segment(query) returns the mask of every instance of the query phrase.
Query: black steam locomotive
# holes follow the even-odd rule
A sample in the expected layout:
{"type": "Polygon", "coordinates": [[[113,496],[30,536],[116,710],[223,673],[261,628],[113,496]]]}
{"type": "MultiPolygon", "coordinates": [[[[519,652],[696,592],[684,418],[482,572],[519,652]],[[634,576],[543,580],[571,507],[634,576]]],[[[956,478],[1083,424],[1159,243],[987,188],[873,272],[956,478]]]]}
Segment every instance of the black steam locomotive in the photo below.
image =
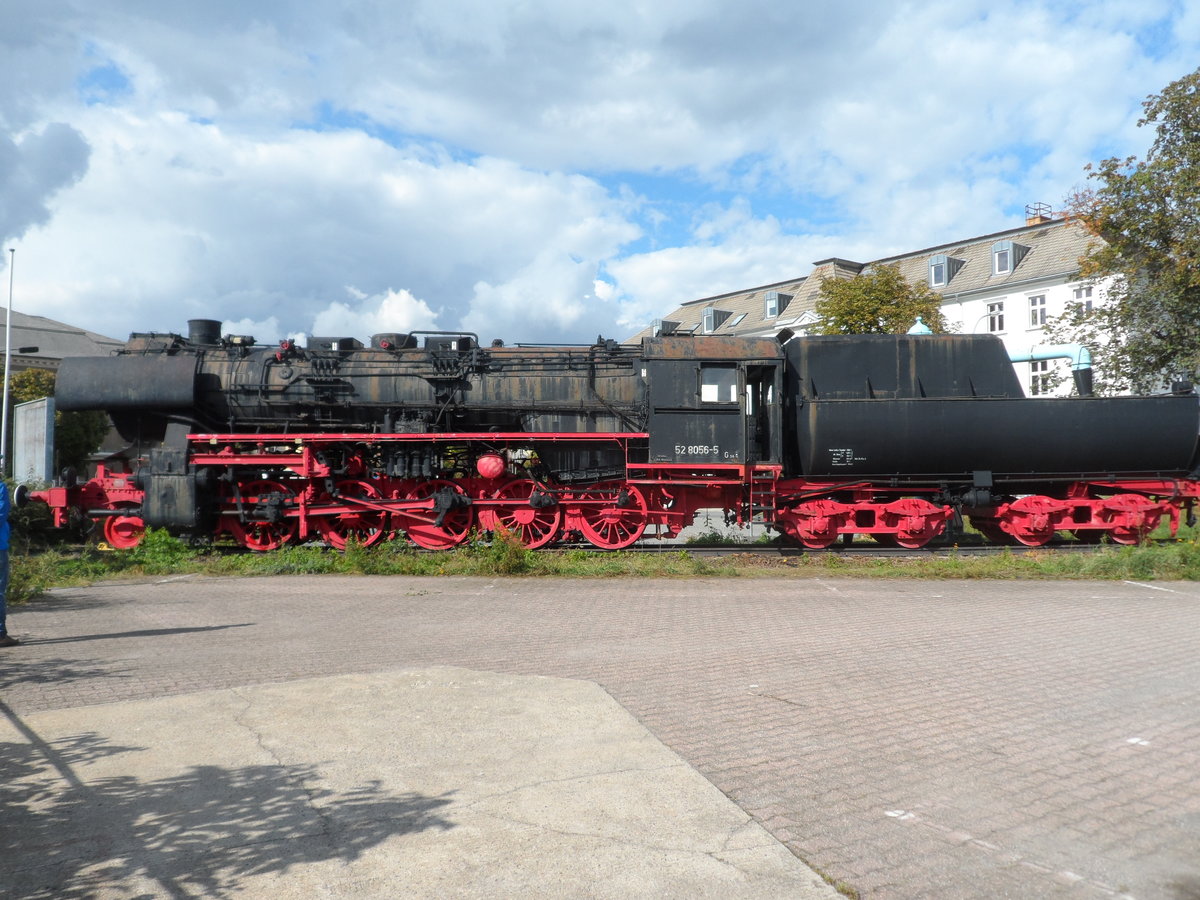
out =
{"type": "Polygon", "coordinates": [[[992,336],[839,336],[794,338],[783,345],[767,339],[665,334],[632,346],[599,339],[593,346],[481,346],[475,335],[460,333],[378,334],[365,346],[351,338],[318,338],[263,347],[247,336],[221,335],[219,322],[193,319],[188,334],[135,334],[114,357],[64,360],[55,397],[59,410],[104,409],[127,444],[88,479],[31,494],[52,507],[57,525],[98,523],[112,546],[134,547],[147,526],[227,536],[256,551],[319,537],[335,548],[402,537],[428,550],[454,547],[476,532],[506,531],[529,548],[578,539],[607,550],[627,547],[644,536],[674,537],[703,509],[720,509],[731,523],[763,522],[799,545],[817,549],[858,533],[889,545],[919,548],[966,518],[989,539],[1040,545],[1064,530],[1081,539],[1137,543],[1166,516],[1174,529],[1200,493],[1200,406],[1191,390],[1155,397],[1025,399],[1002,344],[992,336]]]}

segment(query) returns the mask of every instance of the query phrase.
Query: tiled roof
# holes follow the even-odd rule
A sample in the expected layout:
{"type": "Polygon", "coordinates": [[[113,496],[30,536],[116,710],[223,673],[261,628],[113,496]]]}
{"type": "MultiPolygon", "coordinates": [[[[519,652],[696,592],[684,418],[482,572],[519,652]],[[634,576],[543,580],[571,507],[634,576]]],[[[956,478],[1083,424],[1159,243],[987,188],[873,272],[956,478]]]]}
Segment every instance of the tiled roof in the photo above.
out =
{"type": "MultiPolygon", "coordinates": [[[[108,355],[111,351],[124,346],[124,342],[43,317],[24,314],[14,309],[12,313],[12,334],[11,345],[15,360],[19,347],[37,346],[37,353],[22,354],[23,358],[38,358],[58,360],[69,357],[94,356],[108,355]]],[[[0,359],[4,352],[7,310],[0,308],[0,359]]]]}
{"type": "Polygon", "coordinates": [[[946,285],[934,289],[945,296],[956,296],[965,292],[1002,290],[1007,286],[1048,278],[1064,277],[1078,271],[1078,261],[1098,239],[1088,233],[1080,223],[1057,220],[1049,223],[1035,225],[984,236],[955,244],[948,244],[875,261],[871,265],[896,264],[907,281],[928,281],[930,258],[939,254],[962,261],[962,265],[946,285]],[[992,275],[992,248],[998,241],[1007,240],[1028,249],[1018,263],[1008,274],[992,275]]]}
{"type": "MultiPolygon", "coordinates": [[[[1004,287],[1052,277],[1065,278],[1078,270],[1078,260],[1097,239],[1088,234],[1081,224],[1060,219],[1026,226],[863,263],[836,258],[818,261],[808,275],[759,287],[688,301],[661,319],[678,323],[677,330],[702,333],[704,309],[712,307],[729,314],[713,334],[773,333],[798,324],[806,315],[811,321],[823,278],[849,278],[880,265],[897,265],[907,281],[928,283],[930,258],[940,253],[961,262],[945,287],[933,288],[947,298],[959,299],[963,294],[978,291],[1002,291],[1004,287]],[[1008,274],[992,276],[992,250],[997,241],[1007,240],[1027,249],[1017,265],[1008,274]],[[766,315],[765,295],[772,290],[793,296],[779,316],[770,319],[766,315]]],[[[654,327],[650,324],[628,340],[635,343],[652,334],[654,327]]]]}

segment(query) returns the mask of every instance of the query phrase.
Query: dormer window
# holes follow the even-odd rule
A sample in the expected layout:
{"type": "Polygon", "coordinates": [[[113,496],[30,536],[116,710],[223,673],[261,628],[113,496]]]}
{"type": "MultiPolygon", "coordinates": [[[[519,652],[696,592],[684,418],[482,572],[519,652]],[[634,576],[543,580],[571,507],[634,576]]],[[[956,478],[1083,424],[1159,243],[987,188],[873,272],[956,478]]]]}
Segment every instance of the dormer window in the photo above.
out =
{"type": "Polygon", "coordinates": [[[929,267],[929,282],[931,287],[942,287],[948,284],[964,263],[964,261],[944,254],[936,254],[930,258],[929,267]]]}
{"type": "Polygon", "coordinates": [[[729,311],[720,310],[714,307],[709,307],[704,310],[702,320],[702,331],[706,334],[710,334],[714,332],[728,319],[731,314],[729,311]]]}
{"type": "Polygon", "coordinates": [[[652,337],[658,337],[675,333],[680,324],[678,321],[673,321],[662,319],[655,319],[652,323],[652,337]]]}
{"type": "Polygon", "coordinates": [[[932,259],[930,265],[930,283],[931,287],[938,287],[943,286],[947,283],[946,264],[946,260],[944,255],[939,255],[932,259]]]}
{"type": "Polygon", "coordinates": [[[776,291],[767,291],[764,295],[764,318],[775,318],[782,314],[788,303],[792,298],[792,294],[787,294],[776,291]]]}
{"type": "Polygon", "coordinates": [[[1012,271],[1012,249],[1010,241],[1003,241],[993,246],[993,274],[1006,274],[1012,271]]]}
{"type": "Polygon", "coordinates": [[[1003,275],[1011,273],[1017,266],[1030,248],[1009,240],[997,241],[992,246],[993,275],[1003,275]]]}

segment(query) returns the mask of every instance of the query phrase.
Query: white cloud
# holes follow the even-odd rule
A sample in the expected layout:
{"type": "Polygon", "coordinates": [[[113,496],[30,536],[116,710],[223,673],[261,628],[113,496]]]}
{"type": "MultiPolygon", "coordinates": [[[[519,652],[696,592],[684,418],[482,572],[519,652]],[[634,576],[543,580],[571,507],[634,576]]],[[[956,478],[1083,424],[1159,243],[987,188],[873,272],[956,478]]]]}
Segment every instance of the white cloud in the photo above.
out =
{"type": "MultiPolygon", "coordinates": [[[[638,232],[622,217],[621,206],[587,178],[532,172],[501,160],[430,160],[355,132],[286,132],[273,141],[247,138],[173,114],[139,117],[96,108],[79,120],[95,149],[89,173],[72,191],[54,221],[27,238],[22,247],[22,296],[46,315],[70,321],[91,318],[89,326],[119,335],[132,330],[179,330],[186,318],[240,318],[246,309],[269,309],[285,331],[307,329],[319,314],[334,315],[348,282],[369,297],[413,295],[422,297],[421,323],[457,329],[481,280],[500,288],[513,278],[531,288],[529,272],[542,268],[548,278],[569,277],[573,295],[578,274],[560,266],[546,269],[545,260],[562,256],[594,268],[638,232]]],[[[526,300],[563,292],[561,286],[547,279],[526,300]]],[[[348,306],[341,319],[372,317],[348,306]]]]}
{"type": "Polygon", "coordinates": [[[416,298],[407,290],[389,290],[379,295],[364,297],[357,291],[351,292],[360,295],[351,303],[335,301],[314,317],[311,334],[330,337],[343,336],[357,337],[365,343],[372,334],[438,329],[437,316],[425,302],[416,298]]]}
{"type": "Polygon", "coordinates": [[[1168,0],[1104,0],[1081,7],[1041,0],[1015,0],[1003,9],[979,0],[782,4],[768,0],[670,0],[638,2],[439,0],[349,5],[333,0],[133,4],[108,0],[43,0],[11,11],[0,40],[0,237],[20,237],[18,307],[108,333],[182,329],[187,318],[213,318],[295,334],[325,323],[366,337],[389,316],[517,340],[582,340],[638,327],[680,301],[799,275],[823,255],[870,258],[1016,225],[1027,201],[1058,203],[1082,178],[1085,162],[1143,151],[1150,137],[1135,127],[1142,98],[1193,68],[1200,55],[1199,14],[1168,0]]]}

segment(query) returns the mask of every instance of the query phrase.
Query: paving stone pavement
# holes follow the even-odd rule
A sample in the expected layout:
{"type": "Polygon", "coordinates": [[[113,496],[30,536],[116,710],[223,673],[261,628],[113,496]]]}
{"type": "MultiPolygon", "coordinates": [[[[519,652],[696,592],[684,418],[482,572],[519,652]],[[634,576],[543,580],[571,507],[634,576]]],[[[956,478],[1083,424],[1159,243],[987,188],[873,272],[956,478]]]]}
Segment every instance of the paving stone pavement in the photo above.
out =
{"type": "Polygon", "coordinates": [[[1126,897],[1200,899],[1200,585],[1186,583],[878,581],[845,579],[615,580],[324,577],[182,578],[58,591],[10,614],[10,630],[27,642],[0,655],[0,697],[16,714],[335,674],[435,665],[593,680],[806,862],[867,898],[1126,897]]]}

